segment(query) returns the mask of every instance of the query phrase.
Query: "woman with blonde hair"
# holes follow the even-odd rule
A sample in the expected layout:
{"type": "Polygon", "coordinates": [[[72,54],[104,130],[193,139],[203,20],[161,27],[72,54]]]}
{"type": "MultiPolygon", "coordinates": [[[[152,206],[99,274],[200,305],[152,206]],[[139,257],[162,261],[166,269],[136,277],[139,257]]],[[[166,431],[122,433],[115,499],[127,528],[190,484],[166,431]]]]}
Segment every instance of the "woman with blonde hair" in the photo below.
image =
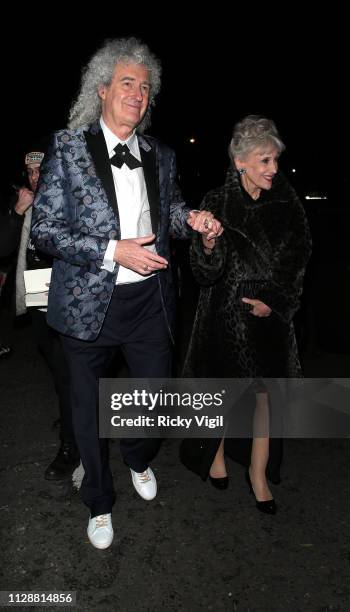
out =
{"type": "MultiPolygon", "coordinates": [[[[254,421],[268,423],[269,413],[269,397],[262,378],[299,377],[301,373],[292,319],[298,308],[305,269],[311,250],[311,241],[304,211],[295,192],[278,168],[279,156],[285,147],[272,120],[260,116],[250,115],[236,124],[229,148],[231,162],[224,185],[210,192],[204,197],[202,208],[211,211],[224,227],[223,235],[213,240],[194,236],[191,251],[191,264],[194,275],[201,288],[198,306],[183,375],[188,377],[249,378],[254,379],[255,410],[254,421]]],[[[253,440],[209,439],[196,445],[191,439],[182,442],[180,456],[186,466],[209,480],[216,488],[225,489],[228,484],[224,452],[247,465],[246,477],[258,509],[269,514],[276,513],[276,505],[267,481],[278,482],[281,453],[281,442],[266,436],[253,436],[253,440]]]]}

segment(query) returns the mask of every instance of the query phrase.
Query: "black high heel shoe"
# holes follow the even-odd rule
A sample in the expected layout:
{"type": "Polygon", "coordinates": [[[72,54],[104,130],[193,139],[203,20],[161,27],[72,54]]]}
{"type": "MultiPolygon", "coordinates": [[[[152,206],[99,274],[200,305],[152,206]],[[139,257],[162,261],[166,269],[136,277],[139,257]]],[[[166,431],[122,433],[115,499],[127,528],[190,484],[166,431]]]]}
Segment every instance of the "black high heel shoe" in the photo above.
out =
{"type": "Polygon", "coordinates": [[[229,480],[228,476],[222,477],[211,477],[209,474],[209,479],[212,485],[216,488],[220,490],[226,490],[228,486],[229,480]]]}
{"type": "Polygon", "coordinates": [[[266,514],[275,515],[277,509],[276,504],[274,499],[263,501],[258,501],[255,496],[250,477],[249,473],[249,469],[247,469],[245,475],[250,491],[250,492],[254,497],[256,502],[256,506],[259,511],[266,514]]]}

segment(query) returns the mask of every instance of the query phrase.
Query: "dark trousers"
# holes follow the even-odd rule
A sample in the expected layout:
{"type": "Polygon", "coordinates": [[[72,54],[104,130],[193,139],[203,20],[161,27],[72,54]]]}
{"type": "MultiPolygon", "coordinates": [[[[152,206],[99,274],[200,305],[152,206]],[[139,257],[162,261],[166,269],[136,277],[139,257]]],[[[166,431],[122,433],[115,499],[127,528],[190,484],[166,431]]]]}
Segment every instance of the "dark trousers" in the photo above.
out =
{"type": "MultiPolygon", "coordinates": [[[[85,472],[81,490],[82,500],[90,508],[92,517],[110,512],[115,499],[113,481],[108,460],[108,440],[99,438],[98,423],[99,378],[105,376],[109,365],[114,357],[117,349],[121,350],[126,360],[131,378],[156,378],[169,377],[171,369],[171,356],[169,336],[162,307],[157,277],[153,277],[144,281],[115,287],[101,331],[97,339],[93,341],[84,341],[62,335],[62,341],[70,367],[74,432],[85,472]]],[[[122,439],[120,445],[123,458],[126,464],[138,472],[143,472],[159,450],[161,440],[153,439],[122,439]]]]}
{"type": "Polygon", "coordinates": [[[74,450],[75,444],[72,421],[72,414],[70,392],[69,370],[61,342],[59,334],[49,326],[46,321],[46,313],[33,307],[30,311],[33,336],[39,350],[44,357],[53,377],[54,382],[59,404],[60,428],[60,437],[62,441],[67,442],[74,450]]]}

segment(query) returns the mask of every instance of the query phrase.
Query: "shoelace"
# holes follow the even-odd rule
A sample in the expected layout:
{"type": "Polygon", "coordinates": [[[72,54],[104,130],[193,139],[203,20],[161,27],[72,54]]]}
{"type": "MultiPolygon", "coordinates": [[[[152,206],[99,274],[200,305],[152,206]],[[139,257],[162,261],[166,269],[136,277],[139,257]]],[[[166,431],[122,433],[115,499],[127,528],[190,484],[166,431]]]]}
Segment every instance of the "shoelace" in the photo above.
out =
{"type": "Polygon", "coordinates": [[[142,473],[138,475],[139,479],[142,484],[144,484],[151,480],[151,478],[147,470],[142,473]]]}
{"type": "Polygon", "coordinates": [[[106,514],[104,515],[100,515],[96,517],[96,528],[100,528],[105,527],[108,525],[108,518],[106,514]]]}

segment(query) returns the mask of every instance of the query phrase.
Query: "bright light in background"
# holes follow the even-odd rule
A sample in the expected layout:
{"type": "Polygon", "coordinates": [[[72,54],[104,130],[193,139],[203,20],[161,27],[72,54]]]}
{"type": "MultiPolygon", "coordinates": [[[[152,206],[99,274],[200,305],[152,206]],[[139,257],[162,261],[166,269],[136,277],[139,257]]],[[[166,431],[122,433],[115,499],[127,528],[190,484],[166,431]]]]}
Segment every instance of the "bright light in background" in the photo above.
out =
{"type": "Polygon", "coordinates": [[[192,145],[193,144],[196,142],[195,138],[190,138],[189,141],[192,145]]]}
{"type": "Polygon", "coordinates": [[[314,196],[310,195],[306,195],[305,198],[307,200],[327,200],[327,196],[320,196],[316,195],[314,196]]]}
{"type": "Polygon", "coordinates": [[[292,168],[292,173],[296,173],[296,169],[294,168],[292,168]]]}

